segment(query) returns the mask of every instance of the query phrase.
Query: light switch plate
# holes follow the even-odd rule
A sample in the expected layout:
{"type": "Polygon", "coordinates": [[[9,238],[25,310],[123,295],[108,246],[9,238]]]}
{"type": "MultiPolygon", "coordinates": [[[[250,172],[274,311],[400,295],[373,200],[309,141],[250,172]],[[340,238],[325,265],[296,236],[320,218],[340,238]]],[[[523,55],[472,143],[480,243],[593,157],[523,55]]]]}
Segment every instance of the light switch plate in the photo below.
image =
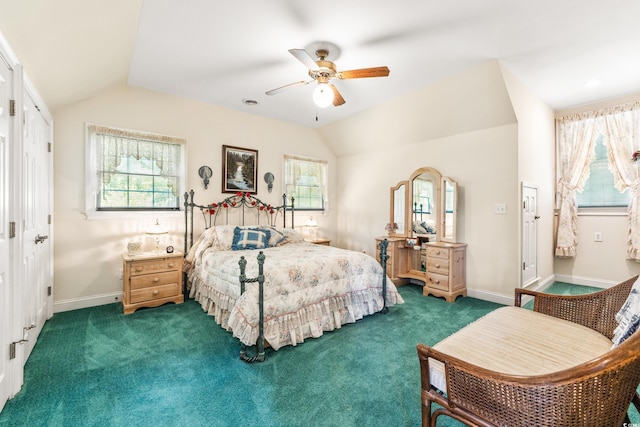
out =
{"type": "Polygon", "coordinates": [[[495,211],[494,209],[495,214],[503,214],[503,215],[507,213],[507,205],[504,203],[496,203],[495,206],[495,211]]]}

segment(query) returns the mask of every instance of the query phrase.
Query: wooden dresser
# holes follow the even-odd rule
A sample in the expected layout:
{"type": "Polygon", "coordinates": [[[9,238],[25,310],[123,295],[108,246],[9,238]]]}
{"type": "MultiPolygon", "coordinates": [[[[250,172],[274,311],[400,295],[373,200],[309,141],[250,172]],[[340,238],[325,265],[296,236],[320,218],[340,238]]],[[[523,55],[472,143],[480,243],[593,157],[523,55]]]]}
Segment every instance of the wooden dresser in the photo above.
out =
{"type": "Polygon", "coordinates": [[[426,244],[426,281],[423,290],[423,295],[443,296],[448,302],[454,302],[457,296],[466,296],[466,243],[457,243],[431,242],[426,244]]]}
{"type": "Polygon", "coordinates": [[[184,301],[182,278],[183,253],[179,252],[170,253],[157,253],[152,252],[133,256],[123,253],[123,302],[124,314],[131,314],[137,309],[143,307],[156,307],[169,302],[180,303],[184,301]]]}

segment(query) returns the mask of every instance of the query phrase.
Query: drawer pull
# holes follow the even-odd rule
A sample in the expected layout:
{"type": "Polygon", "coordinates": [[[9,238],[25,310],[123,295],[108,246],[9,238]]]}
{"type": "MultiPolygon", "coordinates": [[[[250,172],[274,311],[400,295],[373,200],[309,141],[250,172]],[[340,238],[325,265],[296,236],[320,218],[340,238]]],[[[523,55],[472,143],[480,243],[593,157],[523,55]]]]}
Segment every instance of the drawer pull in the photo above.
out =
{"type": "Polygon", "coordinates": [[[139,272],[143,271],[143,268],[141,267],[135,267],[135,272],[139,272]]]}
{"type": "Polygon", "coordinates": [[[436,268],[440,268],[440,264],[436,264],[435,266],[436,268]]]}
{"type": "Polygon", "coordinates": [[[439,284],[439,280],[437,278],[436,280],[432,280],[435,284],[439,284]]]}
{"type": "Polygon", "coordinates": [[[174,263],[172,262],[168,264],[169,269],[170,268],[173,268],[174,267],[174,263]]]}
{"type": "Polygon", "coordinates": [[[158,290],[154,290],[153,293],[154,297],[155,296],[159,294],[159,291],[158,290]]]}
{"type": "Polygon", "coordinates": [[[157,277],[156,276],[153,280],[154,284],[155,283],[159,282],[160,279],[157,277]]]}

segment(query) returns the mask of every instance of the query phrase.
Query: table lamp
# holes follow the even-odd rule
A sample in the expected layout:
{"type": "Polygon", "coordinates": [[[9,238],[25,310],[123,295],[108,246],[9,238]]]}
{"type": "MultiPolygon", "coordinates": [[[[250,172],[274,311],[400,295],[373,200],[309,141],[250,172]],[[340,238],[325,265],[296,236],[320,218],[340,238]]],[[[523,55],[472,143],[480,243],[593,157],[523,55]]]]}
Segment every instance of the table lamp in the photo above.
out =
{"type": "Polygon", "coordinates": [[[154,251],[157,255],[159,253],[160,235],[169,233],[168,232],[168,230],[161,225],[160,226],[159,221],[157,218],[156,221],[146,232],[146,234],[153,235],[155,239],[155,246],[154,251]]]}

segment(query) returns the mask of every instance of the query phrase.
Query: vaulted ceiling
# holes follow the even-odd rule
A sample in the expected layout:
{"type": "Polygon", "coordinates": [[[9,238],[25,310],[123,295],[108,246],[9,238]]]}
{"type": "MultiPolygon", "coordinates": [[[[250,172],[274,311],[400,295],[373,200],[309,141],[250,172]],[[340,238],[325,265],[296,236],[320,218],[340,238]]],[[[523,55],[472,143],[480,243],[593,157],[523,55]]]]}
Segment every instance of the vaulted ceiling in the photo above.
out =
{"type": "Polygon", "coordinates": [[[379,0],[322,1],[278,0],[262,1],[176,0],[0,0],[0,29],[51,110],[76,102],[112,85],[124,83],[310,127],[321,126],[392,99],[495,58],[556,111],[609,98],[640,93],[640,24],[640,2],[633,0],[546,0],[524,1],[502,0],[401,0],[394,2],[379,0]],[[346,104],[318,109],[311,100],[315,82],[293,87],[271,96],[264,92],[295,82],[311,80],[306,66],[287,51],[293,48],[306,49],[312,57],[317,46],[333,46],[330,54],[339,71],[386,65],[390,70],[389,76],[334,81],[346,104]],[[246,100],[256,101],[258,105],[247,105],[246,100]]]}

